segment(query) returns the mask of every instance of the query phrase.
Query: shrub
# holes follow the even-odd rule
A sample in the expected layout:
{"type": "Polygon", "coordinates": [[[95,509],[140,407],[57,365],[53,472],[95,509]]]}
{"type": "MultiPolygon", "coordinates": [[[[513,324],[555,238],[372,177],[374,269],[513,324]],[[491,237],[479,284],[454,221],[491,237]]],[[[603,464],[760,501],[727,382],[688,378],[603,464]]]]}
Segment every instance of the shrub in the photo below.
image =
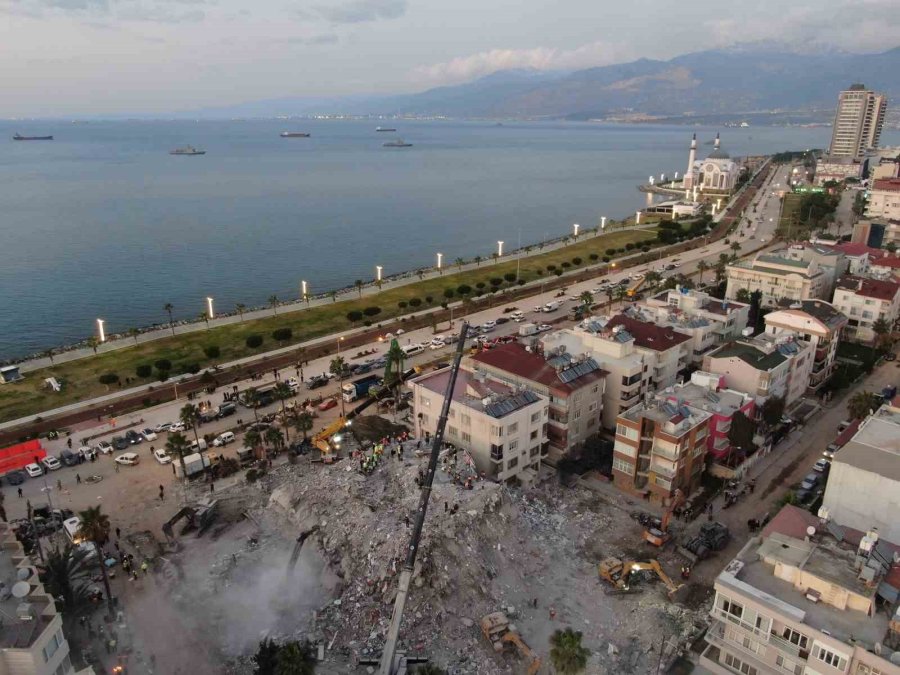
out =
{"type": "Polygon", "coordinates": [[[460,295],[469,295],[472,291],[472,287],[466,284],[462,284],[456,288],[456,292],[460,295]]]}
{"type": "Polygon", "coordinates": [[[486,287],[486,283],[482,281],[480,281],[476,283],[476,288],[480,290],[482,290],[486,287]]]}
{"type": "Polygon", "coordinates": [[[563,274],[563,270],[559,269],[558,269],[553,273],[558,277],[559,277],[563,274]]]}
{"type": "Polygon", "coordinates": [[[635,244],[631,242],[627,242],[625,246],[626,250],[630,251],[634,249],[635,248],[635,244]]]}
{"type": "Polygon", "coordinates": [[[169,374],[170,374],[168,370],[159,370],[158,373],[158,378],[160,382],[165,382],[168,378],[169,380],[169,374]]]}
{"type": "Polygon", "coordinates": [[[136,367],[136,375],[141,378],[145,378],[149,377],[152,373],[152,366],[148,364],[141,364],[136,367]]]}
{"type": "Polygon", "coordinates": [[[611,259],[609,256],[605,256],[602,258],[602,262],[607,263],[609,263],[611,259]]]}
{"type": "MultiPolygon", "coordinates": [[[[363,314],[368,317],[373,317],[381,313],[381,308],[377,306],[371,306],[363,309],[363,314]]],[[[409,301],[412,306],[414,300],[418,300],[415,298],[409,301]]]]}
{"type": "Polygon", "coordinates": [[[283,327],[277,329],[272,332],[273,339],[279,342],[285,342],[291,339],[292,335],[292,329],[288,327],[283,327]]]}
{"type": "Polygon", "coordinates": [[[245,341],[246,346],[251,349],[255,349],[260,347],[263,343],[263,336],[256,334],[252,334],[247,337],[245,341]]]}
{"type": "Polygon", "coordinates": [[[605,251],[607,255],[607,256],[611,256],[615,255],[616,251],[617,250],[613,248],[609,248],[605,251]]]}
{"type": "Polygon", "coordinates": [[[119,382],[119,377],[116,373],[108,372],[100,375],[98,379],[100,383],[108,386],[119,382]]]}
{"type": "Polygon", "coordinates": [[[554,264],[549,264],[546,266],[546,270],[550,272],[553,272],[558,267],[554,264]]]}
{"type": "Polygon", "coordinates": [[[179,369],[182,373],[195,374],[199,372],[200,368],[199,363],[183,363],[185,364],[180,364],[179,369]]]}
{"type": "Polygon", "coordinates": [[[576,266],[581,265],[583,261],[581,257],[580,257],[575,256],[572,260],[572,264],[576,266]]]}
{"type": "Polygon", "coordinates": [[[431,304],[435,301],[434,300],[433,296],[429,295],[425,297],[425,302],[430,305],[431,304]]]}
{"type": "Polygon", "coordinates": [[[409,305],[414,308],[417,308],[422,305],[422,300],[416,297],[409,300],[409,305]]]}
{"type": "Polygon", "coordinates": [[[596,253],[590,253],[589,255],[589,259],[594,262],[595,262],[599,259],[599,255],[596,253]]]}
{"type": "Polygon", "coordinates": [[[221,352],[219,347],[216,345],[209,345],[203,348],[204,353],[208,358],[213,359],[219,358],[221,352]]]}
{"type": "Polygon", "coordinates": [[[561,266],[566,269],[571,268],[572,264],[567,261],[565,261],[561,263],[561,266]]]}
{"type": "Polygon", "coordinates": [[[537,269],[536,273],[537,273],[538,276],[543,276],[544,272],[544,270],[542,269],[537,269]]]}
{"type": "Polygon", "coordinates": [[[398,302],[398,307],[401,309],[405,309],[408,305],[409,304],[405,301],[402,301],[402,300],[398,302]]]}
{"type": "Polygon", "coordinates": [[[366,320],[362,323],[365,327],[369,327],[372,325],[372,321],[368,320],[366,320]]]}
{"type": "Polygon", "coordinates": [[[640,249],[643,253],[647,253],[651,250],[649,246],[644,246],[640,249]]]}
{"type": "Polygon", "coordinates": [[[526,281],[524,279],[520,278],[517,282],[518,285],[521,286],[525,285],[526,281]]]}
{"type": "Polygon", "coordinates": [[[516,279],[516,274],[511,272],[509,272],[504,274],[504,280],[508,282],[514,282],[516,279]]]}
{"type": "Polygon", "coordinates": [[[349,322],[354,323],[360,321],[363,317],[362,311],[357,310],[352,310],[347,313],[346,317],[349,322]]]}
{"type": "Polygon", "coordinates": [[[492,287],[497,287],[503,284],[503,279],[501,278],[494,277],[489,280],[492,287]]]}
{"type": "Polygon", "coordinates": [[[453,289],[451,288],[446,288],[443,293],[444,297],[449,299],[454,297],[455,293],[453,289]]]}
{"type": "Polygon", "coordinates": [[[157,370],[162,371],[167,371],[171,370],[172,364],[170,360],[166,359],[160,359],[155,361],[154,365],[157,370]]]}

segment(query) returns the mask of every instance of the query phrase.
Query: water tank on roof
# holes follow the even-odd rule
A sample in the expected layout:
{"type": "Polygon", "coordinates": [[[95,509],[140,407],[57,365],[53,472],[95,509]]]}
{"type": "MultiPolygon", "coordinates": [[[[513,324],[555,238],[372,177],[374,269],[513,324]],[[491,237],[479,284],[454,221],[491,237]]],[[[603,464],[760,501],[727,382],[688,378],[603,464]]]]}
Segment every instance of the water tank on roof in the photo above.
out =
{"type": "Polygon", "coordinates": [[[741,335],[744,337],[749,337],[753,335],[754,329],[751,327],[746,327],[741,331],[741,335]]]}

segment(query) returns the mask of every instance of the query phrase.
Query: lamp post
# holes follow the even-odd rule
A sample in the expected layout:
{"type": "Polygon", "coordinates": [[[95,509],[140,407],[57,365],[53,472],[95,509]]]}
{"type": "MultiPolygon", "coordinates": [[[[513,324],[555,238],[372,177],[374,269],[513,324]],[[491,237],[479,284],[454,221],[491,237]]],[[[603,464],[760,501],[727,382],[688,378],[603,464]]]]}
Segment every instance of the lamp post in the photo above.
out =
{"type": "Polygon", "coordinates": [[[442,275],[442,263],[443,255],[440,251],[436,254],[437,262],[437,268],[440,274],[442,275]]]}
{"type": "Polygon", "coordinates": [[[635,221],[635,225],[641,224],[640,223],[641,215],[641,211],[639,210],[637,211],[636,212],[635,221]]]}
{"type": "Polygon", "coordinates": [[[576,241],[579,231],[580,226],[578,223],[574,223],[576,224],[573,224],[573,236],[576,241]]]}
{"type": "Polygon", "coordinates": [[[383,281],[382,280],[383,266],[379,265],[376,268],[376,283],[380,289],[383,281]]]}
{"type": "Polygon", "coordinates": [[[214,319],[213,298],[208,296],[206,298],[207,311],[207,315],[209,319],[214,319]]]}
{"type": "Polygon", "coordinates": [[[104,328],[105,320],[101,319],[102,318],[97,318],[96,320],[98,332],[98,338],[100,343],[104,343],[106,341],[106,337],[104,328]]]}
{"type": "Polygon", "coordinates": [[[301,300],[309,304],[308,285],[306,280],[301,280],[301,300]]]}
{"type": "Polygon", "coordinates": [[[503,247],[504,241],[499,241],[497,242],[498,246],[498,258],[502,257],[503,253],[503,247]]]}
{"type": "Polygon", "coordinates": [[[339,372],[339,394],[341,402],[341,414],[342,418],[345,418],[345,405],[343,393],[343,389],[344,367],[340,360],[341,358],[341,345],[344,340],[344,336],[339,336],[337,343],[337,356],[339,360],[340,367],[339,372]]]}
{"type": "Polygon", "coordinates": [[[606,216],[602,216],[601,218],[600,229],[601,231],[605,230],[607,218],[606,216]]]}

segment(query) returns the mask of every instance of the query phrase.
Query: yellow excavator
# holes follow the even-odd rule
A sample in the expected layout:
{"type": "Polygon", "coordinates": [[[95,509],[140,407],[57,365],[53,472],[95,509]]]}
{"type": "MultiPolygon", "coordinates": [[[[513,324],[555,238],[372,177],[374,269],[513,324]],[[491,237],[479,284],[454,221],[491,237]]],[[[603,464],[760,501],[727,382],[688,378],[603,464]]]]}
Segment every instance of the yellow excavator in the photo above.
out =
{"type": "Polygon", "coordinates": [[[623,561],[615,557],[608,557],[600,562],[598,566],[599,576],[612,585],[612,594],[638,592],[631,588],[631,577],[632,573],[646,570],[653,571],[667,588],[669,599],[674,601],[678,599],[685,586],[681,584],[675,584],[662,568],[659,562],[654,559],[645,562],[629,561],[623,561]]]}
{"type": "Polygon", "coordinates": [[[495,652],[502,653],[508,645],[514,646],[524,659],[528,660],[530,664],[527,671],[527,675],[535,675],[542,665],[542,661],[521,638],[518,633],[511,629],[509,620],[504,612],[495,612],[483,617],[480,622],[481,628],[485,637],[491,644],[495,652]]]}
{"type": "Polygon", "coordinates": [[[334,446],[330,439],[346,425],[347,420],[342,416],[318,433],[312,439],[312,444],[320,450],[322,454],[322,459],[325,464],[331,464],[334,460],[334,446]]]}

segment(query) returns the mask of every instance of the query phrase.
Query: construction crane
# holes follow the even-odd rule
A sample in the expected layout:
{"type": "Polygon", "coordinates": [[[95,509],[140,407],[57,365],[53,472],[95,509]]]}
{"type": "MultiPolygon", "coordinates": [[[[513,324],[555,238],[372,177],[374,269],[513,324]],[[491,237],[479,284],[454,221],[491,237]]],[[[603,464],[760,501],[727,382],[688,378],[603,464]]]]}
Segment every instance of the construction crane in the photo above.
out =
{"type": "Polygon", "coordinates": [[[648,570],[654,572],[667,588],[669,600],[675,600],[684,584],[675,584],[662,568],[659,562],[655,559],[643,562],[629,561],[623,561],[614,557],[609,557],[600,562],[598,569],[600,577],[611,584],[614,590],[625,593],[632,592],[630,586],[630,577],[632,573],[648,570]]]}
{"type": "Polygon", "coordinates": [[[643,539],[657,547],[662,547],[670,540],[671,535],[668,531],[669,523],[673,513],[685,500],[684,492],[677,488],[663,517],[659,528],[649,527],[643,531],[643,539]]]}
{"type": "Polygon", "coordinates": [[[495,612],[482,618],[480,623],[482,631],[485,637],[491,644],[495,652],[502,653],[507,645],[513,645],[525,659],[529,661],[529,667],[526,675],[535,675],[541,667],[542,661],[530,648],[516,631],[511,629],[510,622],[506,615],[502,612],[495,612]]]}
{"type": "Polygon", "coordinates": [[[379,671],[380,675],[403,675],[407,670],[407,658],[405,654],[397,652],[397,644],[405,606],[419,546],[438,461],[461,360],[468,326],[468,322],[463,322],[461,328],[457,347],[446,388],[442,407],[433,438],[427,473],[421,491],[421,497],[407,552],[406,560],[400,575],[397,594],[382,656],[379,671]]]}

